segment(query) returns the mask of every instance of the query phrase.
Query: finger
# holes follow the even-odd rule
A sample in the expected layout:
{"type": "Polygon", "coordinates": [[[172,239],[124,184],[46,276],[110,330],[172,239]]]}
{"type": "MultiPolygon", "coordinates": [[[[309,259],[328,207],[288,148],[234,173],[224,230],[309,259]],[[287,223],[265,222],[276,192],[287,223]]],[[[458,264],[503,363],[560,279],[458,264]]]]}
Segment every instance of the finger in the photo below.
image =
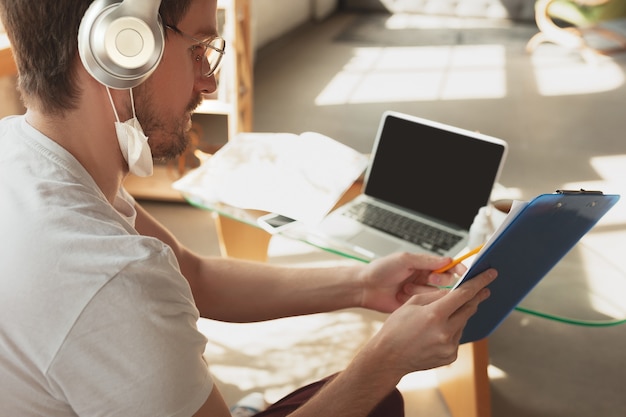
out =
{"type": "Polygon", "coordinates": [[[467,322],[477,311],[481,302],[485,300],[490,296],[490,292],[488,288],[483,288],[477,293],[475,297],[457,309],[450,317],[450,321],[459,326],[463,328],[467,322]]]}
{"type": "Polygon", "coordinates": [[[438,256],[432,255],[422,255],[422,261],[420,262],[421,268],[426,269],[433,271],[443,268],[449,265],[453,262],[453,258],[447,256],[445,257],[438,256]]]}
{"type": "Polygon", "coordinates": [[[459,344],[468,321],[478,310],[480,302],[484,301],[489,295],[488,289],[484,289],[473,299],[459,308],[450,318],[448,323],[453,333],[451,339],[457,346],[459,344]]]}
{"type": "Polygon", "coordinates": [[[402,287],[403,292],[409,295],[413,295],[418,294],[430,292],[442,290],[449,290],[449,287],[432,283],[421,283],[418,281],[412,280],[405,283],[402,287]]]}
{"type": "Polygon", "coordinates": [[[441,299],[438,303],[439,306],[444,309],[444,315],[447,311],[448,316],[450,316],[462,306],[474,298],[477,294],[497,277],[497,271],[494,269],[488,269],[449,292],[448,296],[441,299]]]}
{"type": "Polygon", "coordinates": [[[416,271],[431,271],[447,266],[454,260],[450,257],[444,257],[437,255],[421,253],[404,253],[404,255],[408,256],[408,262],[410,262],[410,268],[416,271]]]}
{"type": "Polygon", "coordinates": [[[455,272],[446,272],[444,273],[431,273],[428,278],[428,284],[441,287],[452,287],[462,275],[455,272]]]}
{"type": "Polygon", "coordinates": [[[454,285],[467,269],[467,267],[461,263],[451,268],[445,272],[439,273],[434,272],[429,275],[428,282],[434,285],[441,286],[450,286],[454,285]]]}
{"type": "Polygon", "coordinates": [[[407,303],[423,306],[430,304],[445,297],[445,296],[449,291],[445,289],[440,289],[433,287],[431,291],[426,292],[422,292],[418,294],[413,295],[408,299],[407,303]]]}
{"type": "Polygon", "coordinates": [[[451,269],[449,272],[456,274],[461,275],[465,273],[467,269],[467,267],[464,263],[460,263],[456,265],[452,268],[451,269]]]}
{"type": "Polygon", "coordinates": [[[458,294],[459,297],[465,297],[466,301],[472,298],[483,288],[490,284],[497,276],[497,270],[491,268],[484,271],[469,279],[462,283],[451,292],[458,294]]]}

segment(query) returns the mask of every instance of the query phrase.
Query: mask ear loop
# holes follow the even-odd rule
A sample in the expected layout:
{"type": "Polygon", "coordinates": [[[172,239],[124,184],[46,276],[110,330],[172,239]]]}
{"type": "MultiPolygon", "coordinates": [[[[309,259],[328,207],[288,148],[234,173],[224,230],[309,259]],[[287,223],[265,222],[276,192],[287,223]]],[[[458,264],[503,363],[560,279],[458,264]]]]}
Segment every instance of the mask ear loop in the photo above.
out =
{"type": "Polygon", "coordinates": [[[111,89],[107,86],[105,86],[110,102],[117,122],[119,123],[120,121],[116,108],[113,102],[112,97],[110,90],[111,89]]]}
{"type": "Polygon", "coordinates": [[[133,89],[131,88],[129,88],[129,93],[131,101],[131,106],[134,120],[135,118],[136,120],[136,116],[134,100],[133,89]]]}
{"type": "MultiPolygon", "coordinates": [[[[116,108],[113,102],[112,97],[109,86],[105,86],[111,105],[117,122],[120,123],[120,119],[117,112],[116,108]]],[[[136,118],[136,115],[134,101],[134,97],[133,93],[132,88],[129,88],[129,93],[131,101],[131,105],[133,116],[133,118],[136,118]]]]}

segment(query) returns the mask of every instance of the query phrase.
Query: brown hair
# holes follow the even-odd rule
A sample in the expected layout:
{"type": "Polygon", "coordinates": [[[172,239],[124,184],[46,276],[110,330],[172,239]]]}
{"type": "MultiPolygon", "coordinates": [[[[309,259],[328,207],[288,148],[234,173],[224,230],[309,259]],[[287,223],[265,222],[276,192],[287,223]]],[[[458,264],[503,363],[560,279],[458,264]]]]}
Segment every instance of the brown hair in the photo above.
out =
{"type": "MultiPolygon", "coordinates": [[[[78,55],[78,30],[82,17],[93,0],[0,0],[0,17],[10,40],[19,75],[19,87],[25,106],[37,106],[50,112],[61,114],[66,110],[75,109],[80,93],[80,88],[75,81],[75,62],[80,59],[78,55]]],[[[175,26],[185,14],[192,0],[162,0],[160,7],[160,14],[164,24],[175,26]]]]}

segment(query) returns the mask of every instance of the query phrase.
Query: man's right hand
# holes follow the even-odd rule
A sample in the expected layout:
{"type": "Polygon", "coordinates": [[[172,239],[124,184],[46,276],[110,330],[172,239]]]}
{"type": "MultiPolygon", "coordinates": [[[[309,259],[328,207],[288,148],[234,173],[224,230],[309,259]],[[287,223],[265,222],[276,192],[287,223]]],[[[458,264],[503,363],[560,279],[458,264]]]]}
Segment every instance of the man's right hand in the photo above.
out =
{"type": "Polygon", "coordinates": [[[456,359],[462,332],[468,320],[477,310],[479,304],[489,296],[489,290],[485,287],[497,277],[497,270],[491,269],[478,275],[452,291],[442,290],[414,295],[403,305],[389,316],[381,329],[365,347],[362,354],[377,356],[376,362],[387,369],[396,371],[399,378],[411,372],[429,369],[449,364],[456,359]]]}

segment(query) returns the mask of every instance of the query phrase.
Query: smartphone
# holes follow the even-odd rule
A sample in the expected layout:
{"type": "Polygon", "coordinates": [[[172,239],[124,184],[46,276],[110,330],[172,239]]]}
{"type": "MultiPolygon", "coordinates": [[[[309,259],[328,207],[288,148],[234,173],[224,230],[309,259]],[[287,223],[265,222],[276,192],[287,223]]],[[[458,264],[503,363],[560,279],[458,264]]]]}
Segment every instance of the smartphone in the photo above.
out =
{"type": "Polygon", "coordinates": [[[275,213],[269,213],[258,218],[257,221],[260,227],[272,234],[274,234],[284,230],[296,222],[296,220],[286,216],[275,213]]]}

